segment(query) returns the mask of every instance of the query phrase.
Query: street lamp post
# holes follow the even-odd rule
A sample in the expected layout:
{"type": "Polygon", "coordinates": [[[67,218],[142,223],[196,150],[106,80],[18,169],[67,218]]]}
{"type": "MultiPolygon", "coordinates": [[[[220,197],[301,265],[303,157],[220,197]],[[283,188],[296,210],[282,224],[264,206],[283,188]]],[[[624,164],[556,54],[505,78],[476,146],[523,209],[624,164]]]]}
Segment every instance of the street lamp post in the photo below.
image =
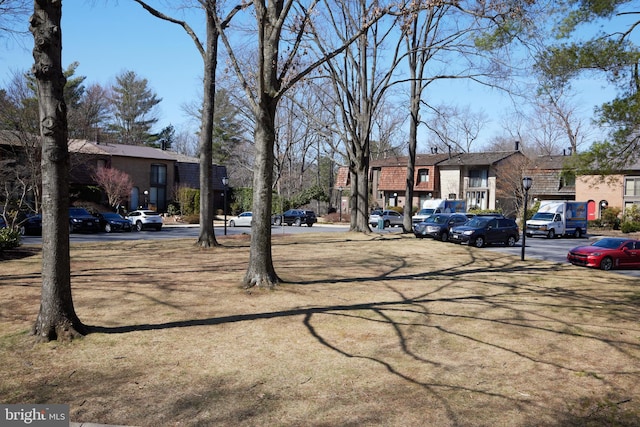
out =
{"type": "Polygon", "coordinates": [[[524,192],[524,200],[523,219],[522,223],[523,231],[522,239],[521,260],[524,261],[525,259],[526,233],[526,222],[527,212],[528,192],[532,185],[533,181],[531,177],[524,177],[522,180],[522,185],[524,192]]]}
{"type": "Polygon", "coordinates": [[[338,186],[339,194],[339,222],[343,221],[342,220],[342,194],[343,188],[341,185],[339,188],[338,186]]]}
{"type": "Polygon", "coordinates": [[[226,176],[222,178],[222,181],[224,189],[224,193],[223,195],[224,199],[224,203],[223,207],[224,211],[224,234],[226,237],[227,233],[227,194],[228,176],[227,178],[226,176]]]}
{"type": "Polygon", "coordinates": [[[144,209],[148,209],[148,194],[149,194],[148,190],[144,190],[144,209]]]}

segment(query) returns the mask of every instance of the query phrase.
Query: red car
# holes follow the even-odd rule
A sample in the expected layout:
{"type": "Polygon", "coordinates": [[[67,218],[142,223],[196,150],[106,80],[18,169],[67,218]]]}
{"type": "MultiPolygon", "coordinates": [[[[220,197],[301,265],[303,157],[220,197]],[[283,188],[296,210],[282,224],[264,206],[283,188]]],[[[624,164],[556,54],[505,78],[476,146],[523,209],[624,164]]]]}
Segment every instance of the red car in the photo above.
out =
{"type": "Polygon", "coordinates": [[[611,238],[602,238],[587,246],[581,246],[571,249],[567,255],[567,260],[571,263],[575,265],[597,268],[604,270],[610,270],[614,268],[640,268],[640,241],[631,239],[610,237],[611,238]]]}

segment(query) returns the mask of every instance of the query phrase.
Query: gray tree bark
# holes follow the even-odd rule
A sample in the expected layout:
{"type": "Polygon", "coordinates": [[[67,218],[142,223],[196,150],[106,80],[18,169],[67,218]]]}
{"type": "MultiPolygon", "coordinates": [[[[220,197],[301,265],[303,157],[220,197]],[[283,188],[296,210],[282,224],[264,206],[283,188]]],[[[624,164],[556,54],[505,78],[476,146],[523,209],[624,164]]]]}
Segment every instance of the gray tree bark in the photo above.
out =
{"type": "Polygon", "coordinates": [[[33,56],[35,61],[33,69],[37,82],[42,150],[42,213],[43,217],[42,248],[43,257],[42,268],[42,285],[40,309],[32,332],[38,341],[61,340],[68,340],[84,335],[87,330],[75,313],[72,297],[70,267],[68,213],[69,199],[69,155],[67,145],[68,137],[66,107],[63,96],[63,89],[66,81],[61,64],[62,40],[61,28],[62,0],[34,0],[34,13],[30,20],[30,29],[34,38],[33,56]]]}

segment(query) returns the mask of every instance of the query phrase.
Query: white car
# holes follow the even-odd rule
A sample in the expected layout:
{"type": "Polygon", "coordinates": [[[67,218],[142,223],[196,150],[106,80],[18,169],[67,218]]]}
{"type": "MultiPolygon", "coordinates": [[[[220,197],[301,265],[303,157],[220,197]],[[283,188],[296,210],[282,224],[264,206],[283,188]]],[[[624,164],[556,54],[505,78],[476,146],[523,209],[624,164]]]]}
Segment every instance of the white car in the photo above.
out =
{"type": "Polygon", "coordinates": [[[131,223],[134,230],[138,231],[142,231],[144,229],[154,229],[160,231],[163,224],[163,220],[159,213],[154,211],[148,210],[137,210],[128,213],[127,218],[131,223]]]}
{"type": "Polygon", "coordinates": [[[233,227],[237,227],[244,226],[250,227],[252,223],[252,212],[244,212],[229,220],[229,226],[233,227]]]}
{"type": "Polygon", "coordinates": [[[403,227],[403,215],[396,211],[392,210],[385,210],[381,212],[379,211],[374,211],[369,217],[369,224],[373,227],[377,227],[379,220],[382,220],[383,227],[386,228],[391,226],[398,227],[403,227]]]}

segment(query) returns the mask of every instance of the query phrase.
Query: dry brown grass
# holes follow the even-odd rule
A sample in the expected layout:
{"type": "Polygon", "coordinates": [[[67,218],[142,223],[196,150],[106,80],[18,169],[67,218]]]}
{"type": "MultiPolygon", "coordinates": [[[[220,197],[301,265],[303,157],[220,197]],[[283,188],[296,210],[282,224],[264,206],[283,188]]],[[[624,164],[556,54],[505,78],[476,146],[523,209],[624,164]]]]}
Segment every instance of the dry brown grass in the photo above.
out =
{"type": "Polygon", "coordinates": [[[640,291],[635,280],[611,273],[499,255],[495,252],[396,235],[380,236],[345,233],[315,234],[274,237],[274,264],[279,275],[288,282],[274,291],[245,292],[239,287],[248,259],[248,238],[219,238],[223,246],[209,250],[195,249],[191,240],[72,245],[73,293],[77,313],[95,332],[76,342],[35,345],[28,332],[38,312],[40,256],[0,262],[0,401],[7,403],[70,403],[72,421],[153,426],[177,425],[280,426],[566,426],[640,426],[640,291]]]}

